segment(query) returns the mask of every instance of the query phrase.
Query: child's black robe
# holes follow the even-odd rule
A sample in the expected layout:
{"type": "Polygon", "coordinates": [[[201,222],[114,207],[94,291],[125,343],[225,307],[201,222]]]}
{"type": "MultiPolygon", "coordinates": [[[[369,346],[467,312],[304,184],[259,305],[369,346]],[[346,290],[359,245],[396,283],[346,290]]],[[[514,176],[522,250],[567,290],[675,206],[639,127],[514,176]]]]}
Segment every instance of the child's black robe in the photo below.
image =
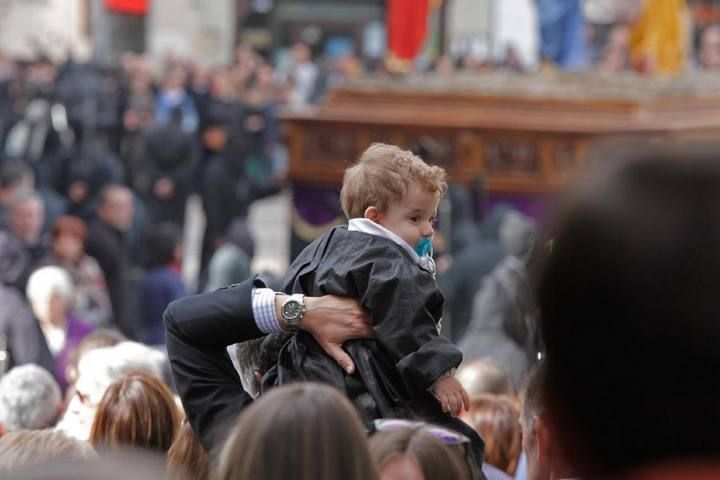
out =
{"type": "Polygon", "coordinates": [[[356,298],[371,314],[376,339],[348,341],[344,346],[356,365],[356,373],[348,375],[328,356],[309,334],[301,331],[286,343],[280,353],[277,370],[266,378],[265,386],[290,383],[296,381],[317,381],[333,385],[347,395],[356,405],[366,426],[371,429],[374,418],[393,417],[421,419],[460,431],[473,439],[474,456],[481,464],[483,443],[473,430],[461,421],[443,413],[439,401],[428,391],[433,383],[445,373],[459,366],[463,354],[447,339],[438,334],[444,299],[431,272],[422,269],[408,252],[391,240],[377,236],[336,227],[317,239],[302,252],[289,268],[284,289],[288,293],[302,293],[311,297],[331,294],[356,298]]]}

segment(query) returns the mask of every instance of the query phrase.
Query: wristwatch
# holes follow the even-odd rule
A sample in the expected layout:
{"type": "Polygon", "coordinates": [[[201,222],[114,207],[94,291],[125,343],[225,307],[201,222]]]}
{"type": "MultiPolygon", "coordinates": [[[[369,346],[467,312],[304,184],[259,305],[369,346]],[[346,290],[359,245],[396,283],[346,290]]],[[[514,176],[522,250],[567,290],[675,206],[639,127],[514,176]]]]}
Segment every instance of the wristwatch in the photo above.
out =
{"type": "Polygon", "coordinates": [[[287,331],[291,333],[296,333],[299,329],[300,322],[304,316],[306,309],[304,301],[304,294],[293,294],[286,299],[281,308],[281,315],[287,326],[287,331]]]}

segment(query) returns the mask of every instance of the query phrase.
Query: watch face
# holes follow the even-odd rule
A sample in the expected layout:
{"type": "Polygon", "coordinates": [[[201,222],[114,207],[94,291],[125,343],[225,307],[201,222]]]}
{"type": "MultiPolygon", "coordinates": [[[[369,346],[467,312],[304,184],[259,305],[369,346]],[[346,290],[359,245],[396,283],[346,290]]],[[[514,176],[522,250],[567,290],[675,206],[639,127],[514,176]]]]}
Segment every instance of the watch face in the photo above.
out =
{"type": "Polygon", "coordinates": [[[283,317],[288,320],[292,320],[297,318],[301,315],[302,311],[302,306],[299,301],[291,300],[286,302],[283,306],[282,311],[283,317]]]}

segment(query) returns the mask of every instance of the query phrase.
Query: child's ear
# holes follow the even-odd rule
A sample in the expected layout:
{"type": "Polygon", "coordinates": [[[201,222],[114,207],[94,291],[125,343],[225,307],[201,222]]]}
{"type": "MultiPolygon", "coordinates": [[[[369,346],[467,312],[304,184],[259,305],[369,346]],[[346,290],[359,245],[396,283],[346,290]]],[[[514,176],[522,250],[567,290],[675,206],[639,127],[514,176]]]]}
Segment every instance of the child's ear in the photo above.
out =
{"type": "Polygon", "coordinates": [[[381,218],[380,211],[374,206],[370,206],[365,210],[364,214],[364,218],[368,219],[378,224],[381,218]]]}

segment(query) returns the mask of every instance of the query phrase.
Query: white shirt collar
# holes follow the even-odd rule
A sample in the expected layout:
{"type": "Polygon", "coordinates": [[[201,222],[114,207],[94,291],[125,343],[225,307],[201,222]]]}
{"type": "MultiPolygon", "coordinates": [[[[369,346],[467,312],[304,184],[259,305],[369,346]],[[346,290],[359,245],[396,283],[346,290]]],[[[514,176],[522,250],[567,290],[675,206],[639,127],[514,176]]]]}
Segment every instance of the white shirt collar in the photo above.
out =
{"type": "Polygon", "coordinates": [[[420,257],[410,245],[393,232],[385,228],[381,225],[365,218],[354,218],[349,220],[348,225],[348,231],[356,231],[381,237],[391,240],[405,250],[414,259],[416,263],[420,263],[420,257]]]}

